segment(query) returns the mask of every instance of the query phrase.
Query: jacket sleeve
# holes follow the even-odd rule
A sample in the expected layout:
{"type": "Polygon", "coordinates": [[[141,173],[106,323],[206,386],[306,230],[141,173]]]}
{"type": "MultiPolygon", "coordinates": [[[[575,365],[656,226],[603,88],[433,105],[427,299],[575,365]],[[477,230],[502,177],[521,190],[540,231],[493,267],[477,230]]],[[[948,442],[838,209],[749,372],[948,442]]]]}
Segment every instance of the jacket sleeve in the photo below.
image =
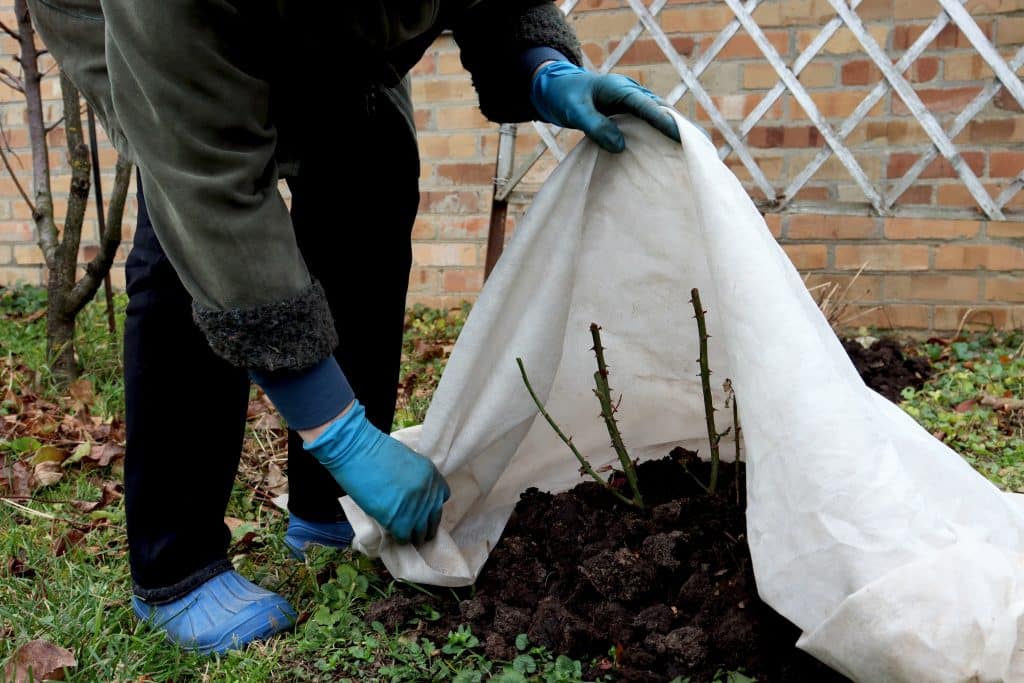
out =
{"type": "Polygon", "coordinates": [[[338,343],[323,289],[311,279],[298,248],[288,209],[278,190],[278,172],[274,159],[276,132],[271,123],[268,76],[274,59],[272,25],[254,16],[253,4],[240,0],[102,0],[107,32],[106,52],[114,111],[139,164],[150,213],[158,239],[194,301],[194,317],[216,353],[236,365],[264,371],[296,371],[311,367],[326,358],[338,343]]]}
{"type": "Polygon", "coordinates": [[[531,70],[522,68],[523,54],[535,48],[551,48],[579,66],[582,62],[579,42],[560,9],[550,0],[483,0],[469,5],[452,20],[454,36],[460,48],[462,63],[471,74],[479,98],[481,111],[490,120],[501,122],[521,122],[540,118],[529,100],[531,70]]]}

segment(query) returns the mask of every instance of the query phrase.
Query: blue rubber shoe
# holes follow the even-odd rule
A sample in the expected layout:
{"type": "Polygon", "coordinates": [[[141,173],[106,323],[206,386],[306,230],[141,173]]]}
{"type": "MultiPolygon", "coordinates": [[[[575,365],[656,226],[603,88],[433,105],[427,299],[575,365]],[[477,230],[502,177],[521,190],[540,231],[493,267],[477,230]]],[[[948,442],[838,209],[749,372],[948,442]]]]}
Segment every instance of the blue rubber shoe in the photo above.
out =
{"type": "Polygon", "coordinates": [[[319,523],[304,520],[290,513],[289,522],[284,541],[296,559],[304,560],[306,547],[314,544],[341,549],[349,547],[354,537],[354,532],[348,521],[319,523]]]}
{"type": "Polygon", "coordinates": [[[132,603],[137,618],[164,630],[169,640],[183,648],[197,651],[202,654],[223,653],[229,650],[245,648],[250,642],[266,639],[279,632],[291,628],[296,620],[296,613],[284,598],[277,594],[259,587],[234,571],[228,571],[213,577],[182,598],[168,603],[152,605],[133,595],[132,603]]]}

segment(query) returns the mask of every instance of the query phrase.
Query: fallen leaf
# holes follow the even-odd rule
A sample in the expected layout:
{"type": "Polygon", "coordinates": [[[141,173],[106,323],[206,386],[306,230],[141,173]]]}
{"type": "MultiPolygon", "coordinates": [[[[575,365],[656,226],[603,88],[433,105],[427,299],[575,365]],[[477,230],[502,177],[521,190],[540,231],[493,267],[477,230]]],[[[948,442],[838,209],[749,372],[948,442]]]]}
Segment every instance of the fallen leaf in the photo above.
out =
{"type": "Polygon", "coordinates": [[[14,683],[27,683],[31,681],[54,680],[63,680],[63,668],[76,666],[77,662],[72,651],[60,647],[44,639],[37,639],[26,643],[19,647],[12,658],[4,669],[4,680],[14,683]]]}
{"type": "Polygon", "coordinates": [[[69,393],[73,399],[79,402],[83,405],[90,405],[94,398],[94,389],[91,381],[87,379],[78,379],[70,383],[68,389],[69,393]]]}
{"type": "Polygon", "coordinates": [[[245,524],[245,521],[238,518],[230,517],[225,517],[224,521],[227,526],[232,533],[238,528],[244,524],[245,524]]]}
{"type": "Polygon", "coordinates": [[[109,465],[111,461],[124,455],[125,451],[124,447],[114,443],[108,442],[96,448],[92,448],[88,457],[102,467],[109,465]]]}
{"type": "Polygon", "coordinates": [[[957,405],[954,410],[958,413],[963,413],[967,412],[973,408],[978,402],[978,398],[972,398],[964,401],[957,405]]]}
{"type": "Polygon", "coordinates": [[[9,471],[10,475],[8,483],[8,487],[13,495],[17,497],[28,497],[31,492],[30,484],[32,471],[26,463],[22,461],[16,461],[11,466],[9,471]]]}
{"type": "Polygon", "coordinates": [[[66,459],[63,464],[65,467],[79,462],[84,458],[90,456],[92,449],[92,444],[89,442],[84,442],[79,444],[69,458],[66,459]]]}
{"type": "Polygon", "coordinates": [[[8,558],[7,565],[7,575],[19,578],[33,578],[36,574],[35,570],[26,564],[21,557],[12,555],[8,558]]]}
{"type": "Polygon", "coordinates": [[[63,449],[50,445],[43,445],[36,453],[30,461],[31,465],[38,465],[45,462],[53,462],[59,464],[68,458],[69,454],[63,449]]]}
{"type": "Polygon", "coordinates": [[[253,426],[254,429],[260,430],[279,431],[283,429],[283,425],[280,417],[276,413],[266,412],[259,416],[253,426]]]}
{"type": "Polygon", "coordinates": [[[62,557],[71,548],[79,544],[85,537],[85,533],[79,529],[72,529],[60,536],[53,544],[52,550],[55,557],[62,557]]]}
{"type": "Polygon", "coordinates": [[[33,479],[35,487],[39,488],[53,485],[57,483],[61,480],[63,473],[60,462],[45,461],[37,464],[33,471],[33,479]]]}
{"type": "Polygon", "coordinates": [[[265,481],[267,490],[273,495],[279,495],[287,491],[288,487],[288,482],[287,478],[276,464],[270,463],[265,481]]]}
{"type": "Polygon", "coordinates": [[[98,501],[74,501],[71,505],[81,512],[88,513],[98,510],[123,497],[122,485],[115,481],[108,481],[103,484],[102,488],[101,499],[98,501]]]}

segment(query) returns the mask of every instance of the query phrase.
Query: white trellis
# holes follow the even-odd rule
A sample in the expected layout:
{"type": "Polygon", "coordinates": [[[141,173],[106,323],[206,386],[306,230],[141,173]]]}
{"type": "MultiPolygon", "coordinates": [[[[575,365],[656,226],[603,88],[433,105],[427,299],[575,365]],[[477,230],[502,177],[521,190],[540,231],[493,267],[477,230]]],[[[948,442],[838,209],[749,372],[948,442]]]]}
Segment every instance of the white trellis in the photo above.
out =
{"type": "MultiPolygon", "coordinates": [[[[939,0],[942,10],[894,64],[864,26],[856,11],[862,0],[828,0],[836,14],[788,66],[751,15],[763,0],[724,0],[735,16],[691,65],[680,55],[656,20],[667,0],[626,0],[638,20],[600,66],[583,57],[588,68],[605,74],[615,67],[638,38],[646,32],[652,38],[680,79],[665,99],[673,105],[690,92],[725,141],[719,151],[720,159],[735,154],[765,198],[758,201],[765,211],[804,211],[854,213],[885,216],[894,214],[933,215],[981,214],[990,220],[1005,220],[1004,207],[1024,186],[1024,170],[993,199],[952,141],[1003,87],[1024,109],[1024,86],[1015,72],[1024,64],[1024,46],[1008,62],[997,51],[962,4],[966,0],[939,0]],[[948,24],[955,24],[995,75],[945,129],[902,75],[948,24]],[[890,91],[895,92],[928,136],[932,146],[897,180],[869,177],[844,142],[877,103],[890,91]],[[798,77],[841,27],[846,26],[883,76],[842,124],[834,128],[822,114],[798,77]],[[747,135],[786,91],[793,96],[826,142],[813,159],[782,188],[772,184],[744,142],[747,135]],[[741,27],[746,31],[776,73],[778,81],[736,128],[729,123],[700,82],[700,77],[741,27]],[[896,202],[940,154],[949,163],[978,206],[971,211],[939,210],[933,207],[895,207],[896,202]],[[830,206],[796,199],[797,194],[833,154],[840,161],[865,196],[864,203],[830,206]]],[[[505,202],[536,162],[549,151],[559,163],[567,155],[560,143],[561,128],[534,121],[541,142],[517,165],[512,159],[516,126],[502,125],[494,199],[503,226],[505,202]]],[[[569,15],[579,0],[565,0],[560,7],[569,15]]],[[[492,214],[492,243],[499,222],[492,214]]]]}

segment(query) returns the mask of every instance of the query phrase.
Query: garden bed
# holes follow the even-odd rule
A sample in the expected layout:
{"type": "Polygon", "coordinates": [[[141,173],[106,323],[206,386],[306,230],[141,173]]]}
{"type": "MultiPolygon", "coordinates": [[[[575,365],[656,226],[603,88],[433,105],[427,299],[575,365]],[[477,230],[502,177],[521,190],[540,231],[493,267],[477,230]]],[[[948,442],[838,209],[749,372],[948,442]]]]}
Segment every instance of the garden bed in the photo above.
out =
{"type": "MultiPolygon", "coordinates": [[[[593,481],[555,495],[531,489],[524,492],[498,544],[473,588],[440,598],[407,588],[371,606],[366,618],[397,630],[416,622],[419,634],[438,641],[462,625],[469,625],[493,660],[513,660],[517,655],[517,636],[586,663],[583,673],[587,680],[652,681],[712,681],[728,672],[743,672],[761,682],[847,680],[794,646],[800,631],[759,599],[746,538],[744,465],[722,464],[718,495],[709,496],[699,482],[708,481],[709,467],[693,453],[677,449],[663,459],[641,464],[638,474],[646,510],[630,508],[593,481]]],[[[928,359],[904,355],[899,344],[886,340],[866,347],[853,340],[844,344],[859,372],[872,387],[896,401],[905,386],[919,387],[930,374],[928,359]]]]}

